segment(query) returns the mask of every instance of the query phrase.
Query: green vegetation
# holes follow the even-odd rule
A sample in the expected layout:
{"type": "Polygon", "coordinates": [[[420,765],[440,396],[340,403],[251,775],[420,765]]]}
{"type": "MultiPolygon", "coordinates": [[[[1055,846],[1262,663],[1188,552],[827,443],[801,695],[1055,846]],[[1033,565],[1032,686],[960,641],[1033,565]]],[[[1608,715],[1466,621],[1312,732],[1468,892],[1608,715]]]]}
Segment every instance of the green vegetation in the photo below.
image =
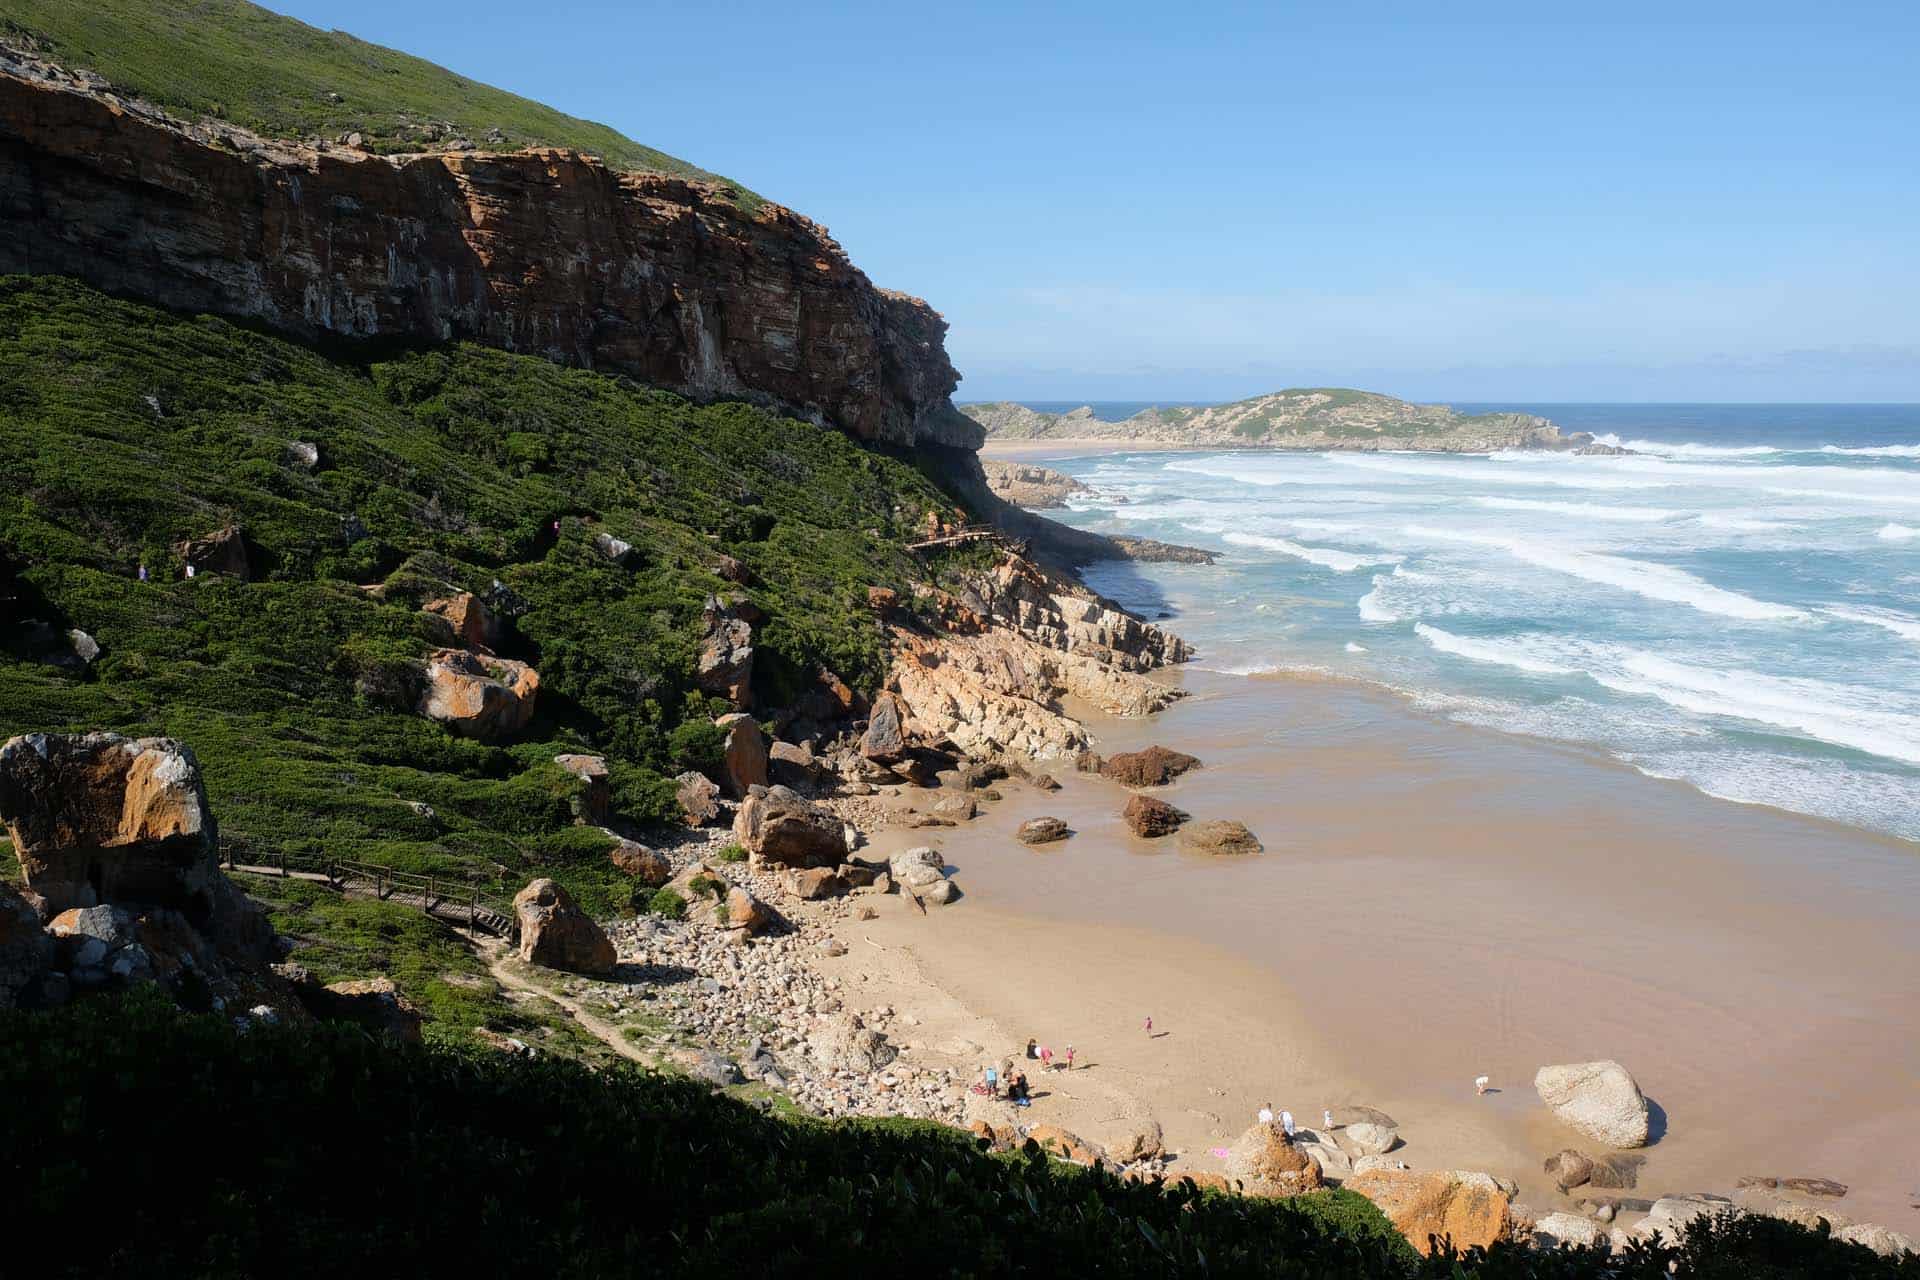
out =
{"type": "Polygon", "coordinates": [[[1504,1246],[1491,1253],[1418,1259],[1367,1201],[1344,1191],[1273,1201],[1129,1182],[1048,1160],[1036,1151],[988,1157],[962,1132],[916,1121],[818,1122],[745,1104],[689,1081],[610,1062],[597,1071],[545,1054],[529,1060],[439,1046],[399,1047],[350,1028],[255,1027],[242,1034],[221,1018],[184,1016],[149,990],[46,1014],[0,1013],[0,1149],[21,1154],[0,1172],[0,1196],[45,1240],[85,1241],[85,1249],[51,1250],[36,1272],[50,1276],[431,1275],[466,1260],[496,1275],[999,1275],[1377,1277],[1459,1280],[1831,1277],[1914,1277],[1920,1270],[1783,1222],[1755,1218],[1697,1224],[1677,1248],[1540,1253],[1504,1246]]]}
{"type": "MultiPolygon", "coordinates": [[[[723,180],[682,160],[632,141],[606,126],[580,120],[411,56],[362,41],[340,31],[324,31],[241,0],[11,0],[0,18],[0,34],[33,37],[53,61],[102,73],[119,91],[149,100],[187,118],[217,117],[268,136],[330,139],[358,131],[373,150],[385,152],[420,151],[434,146],[421,127],[453,125],[452,134],[494,149],[554,144],[600,155],[611,167],[723,180]]],[[[735,186],[745,203],[757,203],[759,198],[735,186]]]]}
{"type": "Polygon", "coordinates": [[[684,919],[687,913],[688,906],[685,898],[674,889],[662,887],[654,892],[647,901],[646,910],[650,914],[668,919],[677,920],[684,919]]]}
{"type": "Polygon", "coordinates": [[[931,508],[956,517],[952,503],[908,462],[862,447],[843,434],[732,402],[703,407],[611,378],[466,345],[355,365],[218,319],[175,316],[52,278],[0,278],[0,588],[10,575],[22,614],[90,632],[104,651],[89,672],[63,672],[0,646],[0,733],[94,729],[178,737],[198,754],[224,840],[247,860],[338,857],[479,881],[508,896],[535,875],[551,875],[599,915],[631,908],[633,883],[607,860],[608,838],[572,817],[581,782],[551,762],[562,751],[606,755],[616,807],[639,823],[671,811],[673,772],[718,764],[717,702],[692,683],[705,597],[737,588],[716,574],[726,555],[745,565],[757,607],[755,687],[762,706],[788,705],[827,668],[857,687],[875,687],[885,664],[884,638],[864,599],[870,584],[906,591],[924,572],[904,549],[931,508]],[[463,739],[411,712],[412,665],[436,643],[420,604],[462,589],[482,594],[507,621],[500,656],[529,661],[542,676],[537,719],[516,741],[493,746],[463,739]],[[251,544],[255,580],[182,576],[174,543],[238,523],[251,544]],[[319,466],[300,466],[287,451],[294,440],[318,444],[319,466]],[[596,549],[601,533],[633,544],[622,564],[596,549]]]}

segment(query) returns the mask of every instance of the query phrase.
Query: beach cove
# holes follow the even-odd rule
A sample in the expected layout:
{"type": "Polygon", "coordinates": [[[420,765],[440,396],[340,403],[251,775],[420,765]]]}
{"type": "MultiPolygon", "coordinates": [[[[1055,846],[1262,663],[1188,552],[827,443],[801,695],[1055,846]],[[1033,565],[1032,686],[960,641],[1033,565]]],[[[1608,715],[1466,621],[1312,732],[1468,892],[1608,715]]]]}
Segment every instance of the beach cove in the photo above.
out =
{"type": "Polygon", "coordinates": [[[1325,680],[1240,678],[1186,671],[1190,697],[1152,720],[1097,722],[1103,752],[1159,743],[1201,756],[1204,766],[1155,794],[1196,815],[1244,820],[1267,846],[1256,858],[1207,859],[1131,835],[1118,815],[1127,792],[1102,778],[1062,775],[1058,794],[1003,782],[1006,800],[963,829],[877,831],[877,851],[934,843],[967,889],[964,904],[924,919],[893,911],[870,923],[873,942],[909,952],[921,976],[1011,1043],[1073,1044],[1087,1070],[1045,1079],[1064,1098],[1042,1100],[1020,1120],[1097,1127],[1126,1111],[1152,1113],[1185,1168],[1219,1171],[1212,1149],[1227,1145],[1268,1101],[1313,1125],[1323,1108],[1364,1103],[1394,1115],[1407,1145],[1394,1153],[1418,1169],[1477,1168],[1518,1181],[1522,1200],[1542,1212],[1566,1207],[1540,1161],[1584,1140],[1552,1118],[1531,1087],[1538,1066],[1612,1056],[1627,1064],[1660,1111],[1636,1195],[1732,1190],[1741,1176],[1825,1176],[1851,1185],[1833,1210],[1912,1232],[1920,1153],[1899,1135],[1920,1132],[1920,976],[1910,945],[1920,926],[1920,862],[1909,844],[1770,809],[1725,803],[1580,752],[1443,722],[1378,691],[1325,680]],[[1012,838],[1020,822],[1043,813],[1067,819],[1074,837],[1032,849],[1012,838]],[[1484,1072],[1498,1091],[1477,1098],[1472,1080],[1484,1072]]]}

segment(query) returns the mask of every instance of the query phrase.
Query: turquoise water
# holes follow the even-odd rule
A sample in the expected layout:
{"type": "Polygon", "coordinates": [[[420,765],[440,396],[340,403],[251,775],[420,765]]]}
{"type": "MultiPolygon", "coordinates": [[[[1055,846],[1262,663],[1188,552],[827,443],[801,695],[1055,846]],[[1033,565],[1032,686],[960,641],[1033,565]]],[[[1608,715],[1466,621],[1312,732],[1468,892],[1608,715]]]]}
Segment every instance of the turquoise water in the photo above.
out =
{"type": "Polygon", "coordinates": [[[1920,408],[1868,406],[1517,406],[1637,448],[1636,456],[1223,453],[1135,453],[1050,462],[1095,487],[1066,517],[1079,526],[1203,546],[1225,553],[1218,566],[1095,566],[1091,584],[1151,615],[1161,612],[1201,650],[1200,665],[1231,673],[1319,670],[1391,686],[1438,715],[1510,732],[1589,745],[1643,770],[1736,801],[1766,803],[1920,841],[1920,408]]]}

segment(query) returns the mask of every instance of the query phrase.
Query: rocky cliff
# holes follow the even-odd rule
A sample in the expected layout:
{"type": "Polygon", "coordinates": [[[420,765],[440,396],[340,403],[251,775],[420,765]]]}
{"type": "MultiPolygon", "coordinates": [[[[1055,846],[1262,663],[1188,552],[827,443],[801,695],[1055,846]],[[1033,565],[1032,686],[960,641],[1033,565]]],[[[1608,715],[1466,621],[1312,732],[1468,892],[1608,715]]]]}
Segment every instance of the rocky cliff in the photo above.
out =
{"type": "Polygon", "coordinates": [[[352,147],[276,141],[214,121],[191,123],[114,92],[106,82],[0,46],[0,273],[67,274],[116,293],[181,309],[240,316],[300,338],[414,343],[464,339],[631,377],[704,399],[739,397],[831,423],[873,444],[977,447],[982,433],[948,401],[958,378],[944,351],[945,321],[923,301],[874,287],[819,225],[773,203],[748,210],[725,185],[657,174],[616,172],[592,157],[560,148],[377,156],[352,147]]]}
{"type": "Polygon", "coordinates": [[[1149,408],[1119,422],[1102,421],[1087,407],[1052,415],[1007,402],[966,405],[963,412],[982,425],[989,438],[1005,440],[1112,440],[1154,445],[1253,448],[1483,452],[1507,449],[1537,449],[1586,452],[1621,452],[1595,442],[1588,433],[1565,434],[1546,418],[1520,413],[1461,414],[1445,405],[1421,405],[1374,393],[1336,388],[1291,389],[1224,405],[1149,408]]]}

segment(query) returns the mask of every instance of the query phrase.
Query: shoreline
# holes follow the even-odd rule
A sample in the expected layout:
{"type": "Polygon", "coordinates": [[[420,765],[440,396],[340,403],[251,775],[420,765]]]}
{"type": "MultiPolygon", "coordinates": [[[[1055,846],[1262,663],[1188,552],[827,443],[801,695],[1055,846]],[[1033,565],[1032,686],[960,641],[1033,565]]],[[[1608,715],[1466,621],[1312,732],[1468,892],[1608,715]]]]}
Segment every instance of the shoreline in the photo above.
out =
{"type": "MultiPolygon", "coordinates": [[[[1620,1057],[1669,1117],[1634,1196],[1733,1190],[1740,1176],[1830,1176],[1852,1185],[1848,1197],[1819,1207],[1909,1231],[1920,1223],[1907,1190],[1920,1182],[1920,1156],[1880,1151],[1870,1132],[1920,1124],[1920,1102],[1892,1087],[1920,1064],[1900,1027],[1920,1026],[1920,987],[1896,979],[1911,907],[1851,885],[1852,912],[1817,913],[1793,900],[1808,881],[1832,873],[1835,859],[1784,857],[1803,844],[1879,845],[1880,870],[1854,868],[1867,881],[1920,877],[1898,842],[1768,808],[1734,805],[1584,753],[1423,717],[1388,694],[1325,682],[1247,681],[1197,672],[1197,694],[1146,720],[1096,723],[1103,751],[1158,741],[1202,755],[1203,768],[1157,794],[1203,818],[1245,817],[1269,850],[1244,866],[1206,865],[1115,829],[1125,789],[1099,778],[1066,778],[1053,796],[1010,781],[985,817],[949,830],[886,827],[868,834],[878,854],[928,843],[942,850],[969,898],[926,919],[887,911],[870,928],[873,942],[906,953],[914,981],[893,961],[884,980],[897,1009],[943,1008],[941,1026],[972,1022],[1012,1047],[1030,1034],[1110,1073],[1023,1113],[1100,1141],[1120,1118],[1150,1113],[1165,1127],[1174,1173],[1221,1171],[1212,1149],[1230,1144],[1266,1100],[1312,1126],[1321,1109],[1363,1103],[1394,1114],[1407,1145],[1394,1153],[1418,1169],[1475,1168],[1516,1180],[1523,1203],[1540,1213],[1573,1207],[1540,1172],[1540,1160],[1565,1146],[1593,1147],[1555,1121],[1532,1091],[1531,1069],[1551,1062],[1620,1057]],[[1543,838],[1540,817],[1466,800],[1473,840],[1430,835],[1418,851],[1394,857],[1340,826],[1319,788],[1253,817],[1240,759],[1191,731],[1214,723],[1207,708],[1249,699],[1290,701],[1309,718],[1359,714],[1372,728],[1295,743],[1390,767],[1368,735],[1427,719],[1415,756],[1522,756],[1575,784],[1539,804],[1615,807],[1615,822],[1583,840],[1581,857],[1621,856],[1624,825],[1644,836],[1675,820],[1683,833],[1638,854],[1649,868],[1683,853],[1660,887],[1683,903],[1743,872],[1765,881],[1726,925],[1663,909],[1615,941],[1591,930],[1622,924],[1622,865],[1591,881],[1599,904],[1543,920],[1522,901],[1501,903],[1471,842],[1524,851],[1543,838]],[[1281,907],[1273,926],[1294,941],[1268,954],[1218,940],[1258,938],[1224,897],[1257,895],[1266,876],[1307,904],[1281,907]],[[1893,978],[1891,990],[1811,1026],[1796,1025],[1800,1009],[1835,1000],[1849,967],[1893,978]],[[1033,851],[1010,840],[1011,826],[1040,813],[1064,813],[1080,832],[1062,846],[1033,851]],[[1355,855],[1429,877],[1404,888],[1440,919],[1422,918],[1378,877],[1354,876],[1339,864],[1355,855]],[[1375,901],[1344,909],[1298,880],[1376,884],[1375,901]],[[1804,964],[1797,993],[1770,999],[1800,947],[1840,954],[1804,964]],[[1587,937],[1595,954],[1553,962],[1554,939],[1564,932],[1587,937]],[[1177,923],[1154,919],[1180,896],[1200,898],[1177,923]],[[1788,1139],[1771,1118],[1808,1111],[1815,1110],[1788,1139]],[[1147,1012],[1169,1036],[1135,1046],[1147,1012]],[[1422,1017],[1420,1004],[1463,1002],[1457,1015],[1422,1017]],[[1476,1099],[1470,1080],[1491,1072],[1499,1093],[1476,1099]],[[1755,1079],[1727,1080],[1728,1060],[1744,1063],[1755,1079]],[[1316,830],[1284,833],[1271,824],[1287,818],[1316,830]],[[1494,978],[1494,993],[1457,991],[1494,978]],[[1377,931],[1354,918],[1380,914],[1377,931]]],[[[1439,801],[1449,783],[1376,766],[1353,795],[1410,789],[1439,801]]],[[[1548,872],[1535,853],[1505,875],[1548,872]]],[[[856,944],[848,968],[861,971],[875,949],[856,944]]]]}

